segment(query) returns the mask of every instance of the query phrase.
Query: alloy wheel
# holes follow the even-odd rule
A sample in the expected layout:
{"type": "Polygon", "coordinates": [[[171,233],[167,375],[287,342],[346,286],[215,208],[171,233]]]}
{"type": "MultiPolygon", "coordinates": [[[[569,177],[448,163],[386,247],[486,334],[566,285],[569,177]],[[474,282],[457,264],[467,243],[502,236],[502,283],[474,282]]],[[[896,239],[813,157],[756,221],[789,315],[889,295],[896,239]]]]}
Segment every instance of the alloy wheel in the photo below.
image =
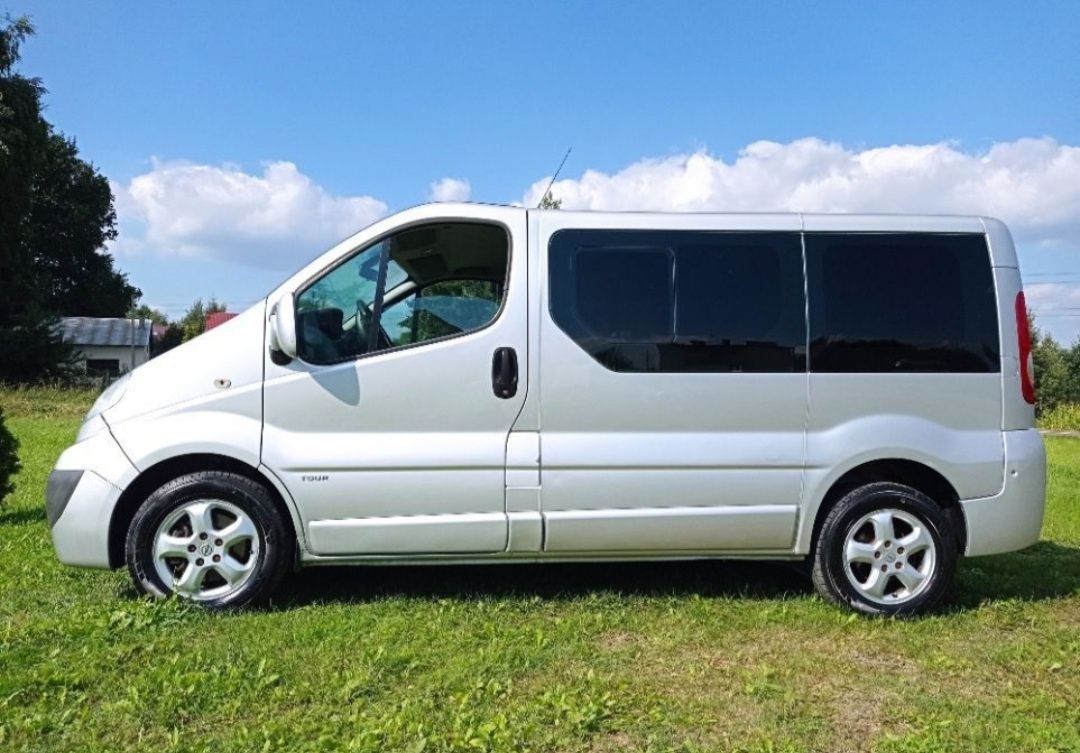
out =
{"type": "Polygon", "coordinates": [[[227,501],[202,499],[185,503],[171,512],[160,524],[154,536],[153,555],[155,568],[160,579],[179,596],[197,601],[223,598],[240,589],[255,571],[260,553],[260,538],[254,522],[241,508],[227,501]]]}
{"type": "Polygon", "coordinates": [[[879,605],[902,604],[919,596],[932,582],[937,562],[937,549],[934,539],[925,523],[910,513],[897,509],[888,508],[875,511],[863,516],[849,528],[845,537],[842,556],[845,575],[850,583],[864,599],[879,605]]]}

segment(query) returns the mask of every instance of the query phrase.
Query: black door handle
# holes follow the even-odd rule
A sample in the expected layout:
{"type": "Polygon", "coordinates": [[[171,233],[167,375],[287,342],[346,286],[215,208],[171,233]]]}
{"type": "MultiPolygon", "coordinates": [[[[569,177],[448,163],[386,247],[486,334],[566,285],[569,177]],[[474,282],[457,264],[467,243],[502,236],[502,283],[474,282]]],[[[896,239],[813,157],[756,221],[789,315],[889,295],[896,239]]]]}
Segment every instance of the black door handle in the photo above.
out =
{"type": "Polygon", "coordinates": [[[516,396],[518,381],[518,366],[516,352],[512,347],[500,347],[495,350],[492,362],[492,385],[495,396],[502,399],[508,399],[516,396]]]}

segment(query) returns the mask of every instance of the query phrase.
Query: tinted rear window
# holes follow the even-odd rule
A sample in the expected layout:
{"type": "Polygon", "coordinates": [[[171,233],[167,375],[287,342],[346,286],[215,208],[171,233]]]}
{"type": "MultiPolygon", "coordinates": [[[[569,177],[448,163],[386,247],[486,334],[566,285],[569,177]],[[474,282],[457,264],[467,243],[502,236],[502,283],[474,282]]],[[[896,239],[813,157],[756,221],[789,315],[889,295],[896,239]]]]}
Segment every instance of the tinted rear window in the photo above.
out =
{"type": "Polygon", "coordinates": [[[984,236],[949,234],[809,234],[805,235],[810,317],[810,370],[818,372],[988,372],[1000,370],[996,300],[987,246],[984,236]]]}
{"type": "Polygon", "coordinates": [[[550,244],[551,311],[556,324],[599,362],[612,370],[627,372],[789,372],[804,369],[806,336],[801,243],[797,233],[572,230],[556,233],[550,244]]]}

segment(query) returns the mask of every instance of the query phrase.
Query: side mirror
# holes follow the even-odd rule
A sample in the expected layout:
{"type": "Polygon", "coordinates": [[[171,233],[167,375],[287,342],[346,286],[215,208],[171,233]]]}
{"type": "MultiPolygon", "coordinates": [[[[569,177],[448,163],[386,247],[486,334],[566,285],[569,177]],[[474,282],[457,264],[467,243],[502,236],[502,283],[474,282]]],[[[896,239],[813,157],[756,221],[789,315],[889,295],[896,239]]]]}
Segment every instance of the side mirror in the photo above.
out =
{"type": "Polygon", "coordinates": [[[271,356],[276,363],[284,364],[297,357],[297,347],[295,321],[295,306],[292,294],[283,297],[272,307],[269,319],[269,336],[271,356]]]}

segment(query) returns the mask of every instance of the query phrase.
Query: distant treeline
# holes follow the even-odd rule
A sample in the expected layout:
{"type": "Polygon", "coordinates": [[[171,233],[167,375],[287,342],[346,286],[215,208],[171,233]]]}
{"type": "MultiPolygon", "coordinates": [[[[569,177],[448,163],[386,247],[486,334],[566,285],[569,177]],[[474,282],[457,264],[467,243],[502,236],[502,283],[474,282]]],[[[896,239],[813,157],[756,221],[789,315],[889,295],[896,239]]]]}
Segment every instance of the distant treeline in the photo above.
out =
{"type": "Polygon", "coordinates": [[[1041,416],[1061,406],[1071,404],[1080,404],[1080,337],[1069,347],[1062,346],[1050,335],[1040,331],[1033,319],[1030,323],[1032,334],[1034,370],[1037,396],[1036,412],[1041,416]]]}

